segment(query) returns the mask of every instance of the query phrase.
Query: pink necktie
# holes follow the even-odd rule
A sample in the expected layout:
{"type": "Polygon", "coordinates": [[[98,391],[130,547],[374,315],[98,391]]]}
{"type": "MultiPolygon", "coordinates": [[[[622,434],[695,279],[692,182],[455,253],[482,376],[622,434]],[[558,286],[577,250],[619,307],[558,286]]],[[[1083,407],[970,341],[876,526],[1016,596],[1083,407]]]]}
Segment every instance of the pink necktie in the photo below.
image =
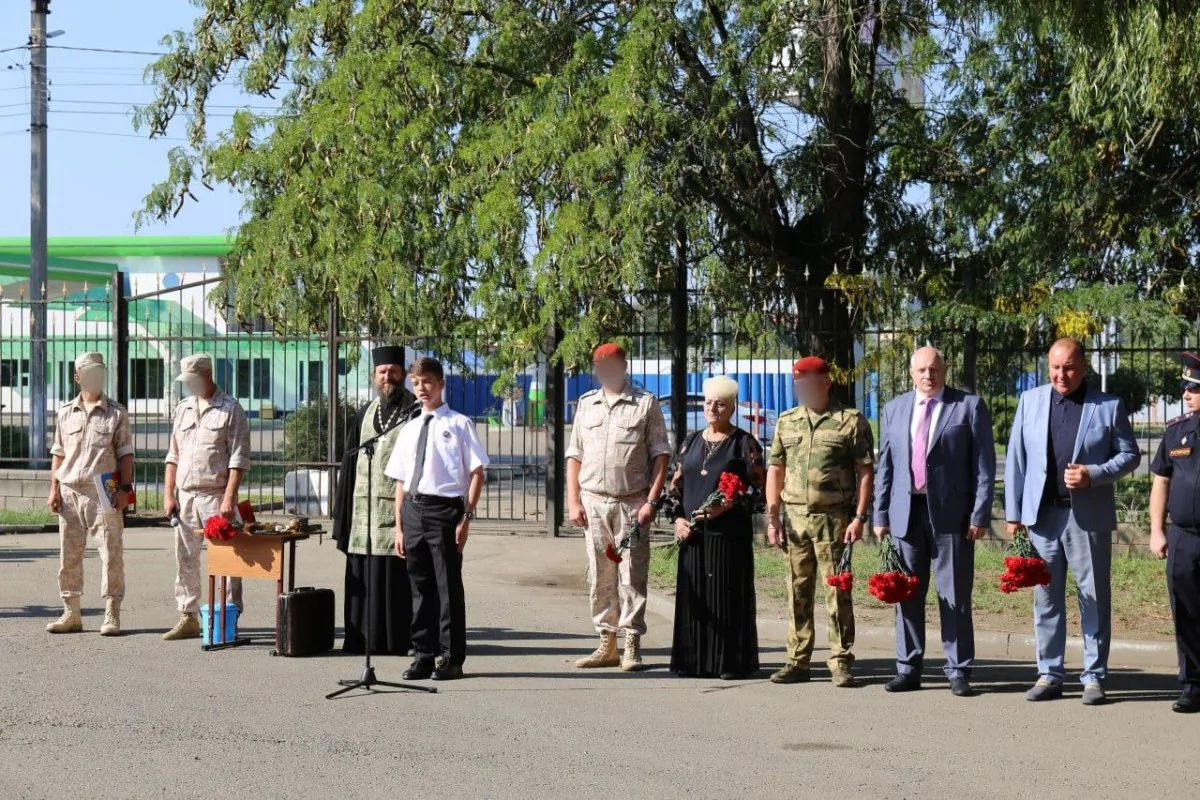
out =
{"type": "Polygon", "coordinates": [[[930,423],[934,406],[937,400],[931,397],[922,401],[924,411],[918,424],[913,446],[911,462],[914,491],[921,491],[925,489],[927,477],[927,455],[930,423]]]}

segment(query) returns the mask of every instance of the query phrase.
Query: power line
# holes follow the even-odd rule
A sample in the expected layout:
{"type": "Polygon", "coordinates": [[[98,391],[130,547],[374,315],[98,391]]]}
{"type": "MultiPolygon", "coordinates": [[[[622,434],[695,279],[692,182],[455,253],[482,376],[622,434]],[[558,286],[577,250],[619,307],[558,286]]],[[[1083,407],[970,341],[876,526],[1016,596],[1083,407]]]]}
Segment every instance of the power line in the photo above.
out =
{"type": "Polygon", "coordinates": [[[165,141],[186,142],[190,140],[178,137],[156,136],[152,138],[148,135],[107,131],[97,131],[78,129],[51,127],[50,132],[72,133],[75,134],[107,136],[139,139],[145,141],[165,141]]]}
{"type": "MultiPolygon", "coordinates": [[[[127,111],[86,110],[60,109],[50,108],[48,111],[52,114],[71,115],[94,116],[122,116],[127,117],[131,115],[131,110],[127,111]]],[[[221,113],[209,114],[205,115],[210,118],[232,118],[236,115],[232,113],[223,112],[221,113]]],[[[285,114],[263,115],[258,116],[269,116],[273,118],[292,118],[298,116],[294,114],[285,114]]],[[[9,116],[24,116],[21,114],[12,114],[8,115],[0,115],[0,117],[9,116]]]]}
{"type": "Polygon", "coordinates": [[[23,129],[13,129],[4,131],[0,131],[0,136],[14,135],[19,134],[25,134],[29,132],[28,127],[23,129]]]}
{"type": "Polygon", "coordinates": [[[93,52],[115,54],[141,55],[154,56],[164,56],[169,54],[164,52],[146,51],[103,48],[73,46],[57,45],[47,45],[47,48],[60,50],[93,52]]]}
{"type": "MultiPolygon", "coordinates": [[[[133,101],[135,102],[100,100],[89,100],[66,98],[58,98],[51,96],[51,103],[63,103],[93,105],[114,105],[130,107],[148,104],[149,101],[133,101]]],[[[275,106],[262,106],[231,104],[206,104],[205,109],[214,109],[254,110],[273,111],[280,110],[275,106]]]]}

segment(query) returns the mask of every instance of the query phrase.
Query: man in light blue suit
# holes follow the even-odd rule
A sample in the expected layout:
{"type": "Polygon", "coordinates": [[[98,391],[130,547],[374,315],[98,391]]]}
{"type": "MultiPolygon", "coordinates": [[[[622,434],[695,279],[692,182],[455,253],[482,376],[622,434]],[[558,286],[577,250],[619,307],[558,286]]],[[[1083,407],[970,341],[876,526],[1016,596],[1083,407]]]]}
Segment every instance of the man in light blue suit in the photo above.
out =
{"type": "Polygon", "coordinates": [[[1050,384],[1023,392],[1017,406],[1007,454],[1005,478],[1006,517],[1010,536],[1025,528],[1052,577],[1050,585],[1035,587],[1034,620],[1039,680],[1025,695],[1031,702],[1061,698],[1066,637],[1066,572],[1069,565],[1078,586],[1078,600],[1084,644],[1083,703],[1091,706],[1106,702],[1102,682],[1106,676],[1111,630],[1111,570],[1112,534],[1117,524],[1113,484],[1136,469],[1141,457],[1122,401],[1087,385],[1085,381],[1086,360],[1083,346],[1073,339],[1059,339],[1048,352],[1050,384]]]}
{"type": "Polygon", "coordinates": [[[904,563],[921,581],[918,592],[897,606],[897,676],[884,687],[889,693],[920,690],[925,646],[925,611],[931,568],[939,601],[945,669],[954,696],[971,696],[970,674],[974,651],[971,595],[974,576],[974,542],[985,535],[990,525],[996,463],[990,413],[980,397],[945,386],[946,368],[940,352],[930,346],[915,351],[910,362],[915,389],[885,405],[876,474],[875,531],[879,537],[890,534],[904,563]]]}

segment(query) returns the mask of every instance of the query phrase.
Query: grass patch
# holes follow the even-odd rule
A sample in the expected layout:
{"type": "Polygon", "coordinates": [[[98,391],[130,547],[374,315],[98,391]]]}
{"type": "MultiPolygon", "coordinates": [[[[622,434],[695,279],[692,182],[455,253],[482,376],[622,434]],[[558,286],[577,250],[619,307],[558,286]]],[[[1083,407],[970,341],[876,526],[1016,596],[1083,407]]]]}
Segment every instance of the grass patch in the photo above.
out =
{"type": "Polygon", "coordinates": [[[57,522],[57,517],[47,509],[37,510],[26,510],[0,509],[0,525],[20,525],[47,524],[57,522]]]}
{"type": "MultiPolygon", "coordinates": [[[[1112,607],[1114,636],[1130,638],[1159,638],[1173,635],[1163,562],[1155,559],[1131,556],[1114,556],[1112,571],[1113,602],[1112,607]]],[[[981,629],[1026,633],[1032,631],[1032,589],[1007,595],[999,591],[999,576],[1004,570],[1004,550],[979,545],[976,549],[973,600],[976,625],[981,629]]],[[[756,589],[760,616],[787,618],[787,555],[775,548],[758,546],[755,550],[756,589]]],[[[861,543],[855,547],[853,600],[857,617],[865,624],[890,624],[895,615],[892,607],[877,600],[866,591],[867,578],[879,568],[879,551],[878,545],[861,543]]],[[[653,547],[650,566],[650,582],[654,588],[674,590],[677,572],[677,550],[671,544],[653,547]]],[[[1078,634],[1078,625],[1074,579],[1068,574],[1067,600],[1070,633],[1078,634]]],[[[927,623],[936,634],[937,598],[931,586],[927,601],[927,623]]],[[[823,602],[818,592],[818,613],[823,614],[823,602]]]]}

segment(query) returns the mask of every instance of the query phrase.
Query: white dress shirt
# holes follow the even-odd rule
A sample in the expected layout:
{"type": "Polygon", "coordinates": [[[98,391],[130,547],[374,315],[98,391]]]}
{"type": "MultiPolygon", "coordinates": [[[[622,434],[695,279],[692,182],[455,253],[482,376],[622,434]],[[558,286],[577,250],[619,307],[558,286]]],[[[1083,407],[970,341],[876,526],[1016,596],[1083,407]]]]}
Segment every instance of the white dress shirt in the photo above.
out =
{"type": "Polygon", "coordinates": [[[477,469],[488,465],[489,459],[485,449],[481,443],[474,422],[464,415],[453,411],[444,403],[432,412],[423,410],[421,415],[407,423],[401,430],[385,469],[385,474],[405,486],[406,492],[440,496],[451,498],[463,497],[467,494],[471,474],[477,469]],[[431,415],[425,459],[418,485],[408,486],[416,464],[417,447],[422,429],[431,415]]]}
{"type": "MultiPolygon", "coordinates": [[[[932,410],[928,428],[926,455],[928,455],[932,445],[935,432],[944,403],[943,401],[944,387],[931,395],[926,395],[918,390],[914,390],[914,399],[913,412],[910,425],[910,452],[915,445],[918,428],[922,417],[926,411],[924,401],[932,397],[937,401],[932,410]]],[[[918,494],[924,494],[926,490],[913,490],[918,494]]]]}

